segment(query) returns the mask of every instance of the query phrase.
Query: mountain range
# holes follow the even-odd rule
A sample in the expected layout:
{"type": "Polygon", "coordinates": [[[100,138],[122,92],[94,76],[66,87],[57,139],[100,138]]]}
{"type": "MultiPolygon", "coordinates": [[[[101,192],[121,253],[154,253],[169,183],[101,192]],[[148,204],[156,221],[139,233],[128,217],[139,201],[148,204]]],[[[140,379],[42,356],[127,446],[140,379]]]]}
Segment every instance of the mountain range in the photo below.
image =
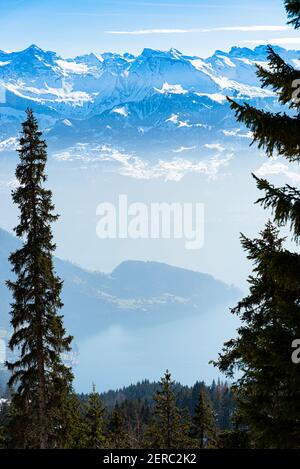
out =
{"type": "MultiPolygon", "coordinates": [[[[240,290],[208,275],[160,263],[131,261],[123,262],[109,274],[87,271],[69,262],[55,258],[55,269],[64,282],[62,296],[64,321],[67,331],[73,335],[72,352],[64,358],[73,365],[76,378],[76,389],[88,390],[93,380],[103,389],[141,379],[149,374],[153,377],[168,366],[179,372],[179,376],[184,376],[184,372],[193,374],[197,370],[209,379],[217,375],[207,364],[216,354],[224,340],[230,338],[237,325],[229,313],[229,306],[234,306],[242,294],[240,290]],[[190,363],[186,369],[185,362],[190,363]]],[[[9,312],[10,294],[4,281],[12,277],[8,257],[20,244],[14,236],[0,228],[0,345],[7,342],[10,335],[9,312]]],[[[7,349],[6,359],[11,359],[11,352],[7,349]]],[[[0,363],[0,376],[4,365],[0,363]]]]}
{"type": "MultiPolygon", "coordinates": [[[[256,75],[256,64],[267,65],[267,46],[259,46],[254,49],[233,47],[229,52],[216,51],[213,56],[204,59],[196,56],[188,56],[175,49],[164,51],[144,49],[140,55],[107,53],[100,54],[94,53],[65,59],[51,51],[45,51],[34,44],[20,52],[0,52],[0,152],[15,150],[16,138],[26,108],[31,107],[36,111],[50,146],[56,153],[58,159],[81,159],[89,144],[89,151],[104,155],[110,145],[116,145],[128,150],[143,150],[143,156],[148,157],[147,143],[151,142],[151,157],[168,150],[183,151],[203,142],[209,145],[218,142],[243,143],[248,134],[243,129],[239,129],[226,99],[226,95],[269,109],[277,109],[276,98],[273,92],[267,89],[262,90],[256,75]]],[[[300,51],[288,51],[279,47],[274,47],[275,51],[295,67],[299,66],[300,51]]]]}
{"type": "MultiPolygon", "coordinates": [[[[174,370],[181,381],[192,382],[196,376],[209,380],[219,375],[208,363],[217,356],[224,342],[234,336],[238,321],[228,311],[243,294],[238,288],[216,280],[214,276],[169,265],[191,265],[186,251],[182,252],[180,244],[172,249],[161,243],[107,243],[95,237],[95,208],[100,201],[112,201],[117,193],[129,194],[132,201],[200,201],[206,204],[206,242],[203,250],[193,254],[192,269],[208,271],[220,278],[228,278],[227,272],[241,265],[232,246],[244,225],[239,222],[241,217],[249,218],[248,208],[255,196],[246,189],[250,168],[263,162],[259,155],[247,157],[246,149],[252,136],[237,123],[226,99],[230,95],[268,109],[277,109],[276,98],[270,90],[261,90],[255,72],[255,63],[266,64],[266,47],[259,47],[253,50],[234,48],[229,53],[218,51],[208,59],[185,55],[174,49],[166,52],[146,49],[138,56],[111,54],[92,54],[70,59],[61,58],[55,53],[32,46],[20,52],[0,52],[0,156],[1,226],[10,228],[16,224],[16,208],[11,205],[10,191],[15,185],[14,173],[17,162],[17,138],[26,107],[33,107],[48,144],[49,156],[47,171],[57,210],[61,215],[57,234],[61,256],[98,270],[93,272],[61,259],[55,259],[56,271],[64,281],[63,298],[66,329],[74,336],[75,361],[79,362],[75,372],[77,389],[88,390],[93,381],[100,389],[123,385],[144,378],[157,379],[166,368],[174,370]],[[196,172],[198,177],[187,179],[187,184],[172,184],[190,172],[196,172]],[[220,167],[221,177],[212,182],[200,179],[199,174],[217,175],[220,167]],[[117,176],[101,169],[112,163],[120,166],[117,176]],[[162,259],[166,263],[125,260],[125,259],[162,259]],[[111,271],[108,275],[97,271],[108,263],[111,271]],[[169,182],[153,183],[149,180],[162,176],[169,182]],[[239,149],[243,149],[243,158],[239,158],[239,149]]],[[[9,233],[0,229],[0,328],[9,331],[9,293],[4,283],[11,275],[8,254],[17,248],[19,242],[9,233]]],[[[297,67],[299,52],[276,48],[278,52],[297,67]]],[[[232,282],[237,283],[242,276],[239,270],[232,282]]]]}
{"type": "MultiPolygon", "coordinates": [[[[69,262],[55,258],[55,269],[64,282],[63,294],[62,296],[64,305],[63,312],[68,330],[74,335],[77,342],[83,339],[101,332],[109,326],[115,325],[133,328],[152,326],[197,315],[207,315],[221,307],[235,301],[241,294],[240,290],[233,286],[229,286],[207,274],[191,271],[161,263],[130,261],[124,262],[117,267],[109,274],[87,271],[69,262]]],[[[0,328],[9,330],[9,304],[11,300],[10,294],[5,284],[5,280],[12,278],[11,270],[8,260],[9,254],[17,249],[19,242],[15,237],[4,230],[0,229],[0,328]]]]}

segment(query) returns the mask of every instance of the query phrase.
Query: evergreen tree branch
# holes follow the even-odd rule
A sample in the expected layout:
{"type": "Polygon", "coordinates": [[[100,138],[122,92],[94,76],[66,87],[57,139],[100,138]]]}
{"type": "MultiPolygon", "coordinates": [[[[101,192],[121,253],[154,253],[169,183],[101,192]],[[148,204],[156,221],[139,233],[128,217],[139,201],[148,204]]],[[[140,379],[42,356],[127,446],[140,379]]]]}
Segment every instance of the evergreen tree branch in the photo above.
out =
{"type": "Polygon", "coordinates": [[[289,20],[288,24],[292,24],[295,29],[299,29],[300,27],[300,4],[299,0],[285,0],[285,6],[289,20]]]}
{"type": "Polygon", "coordinates": [[[282,155],[290,161],[298,161],[300,158],[300,144],[299,140],[300,128],[300,120],[298,119],[289,117],[286,113],[282,114],[278,113],[274,114],[270,112],[257,109],[251,106],[247,103],[241,105],[229,98],[228,99],[235,114],[238,122],[244,123],[253,133],[253,143],[257,143],[259,148],[264,148],[266,152],[267,156],[271,157],[275,154],[282,155]]]}
{"type": "Polygon", "coordinates": [[[263,88],[271,86],[279,95],[279,102],[284,105],[288,103],[290,108],[294,107],[297,108],[300,106],[300,101],[297,95],[297,86],[299,86],[300,75],[300,71],[295,69],[289,64],[288,64],[275,52],[271,46],[268,46],[268,55],[269,71],[260,65],[257,65],[257,74],[261,81],[261,85],[263,88]]]}
{"type": "Polygon", "coordinates": [[[299,241],[300,235],[300,191],[287,184],[283,187],[277,188],[266,180],[258,177],[253,174],[253,176],[256,181],[258,189],[265,192],[265,196],[258,199],[256,203],[261,204],[266,209],[271,209],[274,216],[274,221],[280,226],[286,226],[289,222],[291,231],[293,231],[293,237],[295,241],[299,241]]]}

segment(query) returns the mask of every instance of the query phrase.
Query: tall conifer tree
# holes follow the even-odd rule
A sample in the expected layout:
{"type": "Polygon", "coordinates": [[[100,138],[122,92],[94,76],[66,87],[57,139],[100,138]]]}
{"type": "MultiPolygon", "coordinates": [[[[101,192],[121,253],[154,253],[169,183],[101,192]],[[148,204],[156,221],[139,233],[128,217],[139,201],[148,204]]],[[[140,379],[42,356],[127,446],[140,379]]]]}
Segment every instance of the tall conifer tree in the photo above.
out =
{"type": "Polygon", "coordinates": [[[193,418],[191,430],[191,436],[196,440],[198,445],[201,450],[207,447],[211,447],[215,444],[217,432],[212,409],[211,404],[208,397],[204,387],[203,386],[200,390],[198,401],[193,418]]]}
{"type": "MultiPolygon", "coordinates": [[[[250,294],[232,311],[242,319],[242,326],[239,330],[238,338],[227,343],[218,362],[220,369],[232,376],[237,367],[242,373],[242,377],[235,384],[238,402],[240,421],[250,430],[252,446],[268,448],[300,448],[300,368],[291,361],[292,341],[300,337],[300,256],[298,252],[290,252],[284,248],[284,240],[279,237],[279,231],[269,222],[259,239],[251,240],[242,236],[242,244],[254,266],[254,274],[249,278],[250,294]]],[[[290,107],[290,112],[275,113],[261,110],[247,104],[241,104],[231,101],[232,110],[235,110],[238,121],[242,122],[253,132],[254,140],[260,148],[265,148],[268,157],[280,155],[290,161],[300,161],[300,111],[299,88],[300,72],[284,61],[272,48],[268,47],[269,70],[258,66],[258,75],[262,81],[262,85],[272,87],[277,93],[280,104],[290,107]]],[[[273,211],[274,221],[278,227],[289,226],[292,232],[294,241],[300,242],[300,192],[295,188],[288,185],[278,188],[263,179],[254,176],[258,187],[265,194],[257,201],[264,207],[273,211]]],[[[288,0],[284,2],[291,22],[295,28],[300,28],[300,1],[288,0]]]]}
{"type": "Polygon", "coordinates": [[[164,376],[159,383],[160,388],[156,393],[154,397],[155,404],[153,421],[149,429],[149,434],[150,446],[154,448],[169,449],[183,448],[191,446],[191,441],[188,435],[188,424],[184,420],[179,409],[176,404],[175,385],[174,381],[172,380],[170,372],[167,370],[164,376]]]}
{"type": "Polygon", "coordinates": [[[93,390],[89,397],[88,402],[86,406],[85,418],[86,428],[85,434],[86,442],[86,447],[92,449],[100,449],[106,447],[107,439],[104,433],[105,423],[104,419],[105,409],[101,400],[100,395],[96,391],[95,385],[93,385],[93,390]]]}
{"type": "Polygon", "coordinates": [[[12,374],[10,384],[14,389],[12,404],[12,425],[15,430],[16,445],[20,447],[48,448],[58,444],[63,415],[63,404],[71,388],[72,376],[71,370],[62,363],[61,355],[69,351],[72,338],[66,335],[63,325],[63,318],[57,312],[63,306],[60,297],[63,282],[54,274],[53,255],[55,248],[50,224],[59,218],[53,213],[52,192],[43,186],[46,180],[45,167],[47,159],[46,144],[41,137],[37,122],[31,110],[27,110],[27,118],[24,122],[19,151],[20,161],[16,170],[16,175],[19,185],[12,195],[14,203],[20,208],[19,223],[15,230],[16,234],[23,242],[22,247],[9,256],[16,279],[7,283],[13,294],[13,302],[11,306],[11,321],[13,332],[9,345],[18,355],[17,359],[7,365],[12,374]]]}
{"type": "Polygon", "coordinates": [[[242,325],[238,331],[238,337],[226,344],[219,361],[219,368],[233,378],[236,367],[242,371],[242,376],[235,384],[239,421],[245,428],[249,428],[252,445],[259,448],[300,448],[300,368],[293,364],[291,358],[291,345],[295,336],[300,336],[300,311],[299,296],[300,263],[299,256],[286,251],[283,246],[284,239],[280,238],[278,230],[269,222],[259,238],[254,241],[242,236],[242,245],[248,253],[248,257],[254,264],[254,274],[249,278],[250,292],[232,311],[242,319],[242,325]],[[295,275],[294,282],[290,281],[290,274],[285,276],[286,267],[291,263],[295,275]]]}

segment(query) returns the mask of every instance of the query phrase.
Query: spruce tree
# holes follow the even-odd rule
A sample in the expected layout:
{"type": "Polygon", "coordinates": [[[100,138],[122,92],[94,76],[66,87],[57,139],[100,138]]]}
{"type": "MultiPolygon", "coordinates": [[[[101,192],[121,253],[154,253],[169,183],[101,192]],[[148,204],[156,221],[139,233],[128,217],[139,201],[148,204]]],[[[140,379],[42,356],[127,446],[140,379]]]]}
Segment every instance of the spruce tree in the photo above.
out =
{"type": "Polygon", "coordinates": [[[156,393],[154,397],[155,404],[153,421],[149,429],[149,435],[150,445],[152,448],[163,449],[172,449],[190,447],[191,441],[188,435],[188,424],[183,418],[179,409],[176,404],[175,383],[172,379],[169,371],[167,370],[164,376],[159,383],[160,388],[156,393]]]}
{"type": "Polygon", "coordinates": [[[63,449],[83,449],[87,447],[86,434],[86,424],[84,416],[84,410],[82,407],[81,403],[75,393],[72,393],[63,401],[62,406],[62,410],[61,414],[63,418],[62,419],[60,435],[60,442],[58,446],[63,449]]]}
{"type": "MultiPolygon", "coordinates": [[[[244,427],[250,429],[252,445],[256,447],[273,448],[300,448],[300,369],[291,360],[292,342],[300,337],[300,256],[298,251],[291,252],[284,248],[284,241],[275,227],[269,222],[259,238],[252,241],[242,235],[242,244],[254,266],[254,274],[249,278],[250,292],[232,311],[242,319],[242,326],[239,330],[237,339],[231,341],[226,344],[218,362],[219,368],[233,378],[235,369],[239,369],[242,375],[235,383],[239,417],[244,427]]],[[[277,93],[280,104],[290,108],[288,112],[274,113],[255,108],[247,103],[242,104],[229,100],[238,120],[243,123],[253,132],[253,143],[257,143],[259,148],[264,148],[268,157],[281,156],[290,161],[300,161],[300,115],[299,84],[300,72],[282,59],[272,48],[268,47],[269,70],[258,65],[258,75],[261,79],[263,87],[271,87],[277,93]]],[[[274,222],[279,227],[290,227],[292,234],[292,239],[298,243],[300,239],[300,191],[289,185],[282,187],[275,187],[266,180],[254,176],[258,187],[264,194],[258,201],[263,207],[272,211],[274,222]]],[[[296,28],[300,28],[300,1],[290,0],[285,3],[290,22],[296,28]]]]}
{"type": "Polygon", "coordinates": [[[193,418],[191,430],[191,435],[197,442],[197,444],[201,450],[208,447],[213,447],[216,441],[216,427],[212,407],[204,387],[201,387],[198,400],[193,418]]]}
{"type": "Polygon", "coordinates": [[[11,323],[14,331],[8,346],[19,356],[14,362],[6,363],[11,372],[10,385],[14,391],[12,401],[12,420],[11,424],[15,431],[16,445],[20,447],[49,448],[59,445],[62,418],[62,402],[71,390],[72,374],[70,369],[64,365],[61,358],[62,354],[69,351],[72,338],[66,335],[63,325],[63,318],[57,312],[63,306],[60,297],[63,282],[55,275],[53,264],[53,254],[55,250],[51,228],[51,223],[56,221],[58,216],[53,213],[52,192],[44,187],[46,179],[45,169],[47,158],[46,145],[38,128],[38,124],[31,110],[27,110],[27,118],[24,122],[19,151],[20,161],[16,169],[16,177],[20,185],[12,192],[13,201],[20,208],[19,223],[15,230],[16,234],[23,242],[22,247],[10,255],[10,260],[15,277],[14,281],[7,282],[13,296],[13,302],[11,306],[11,323]]]}
{"type": "Polygon", "coordinates": [[[285,0],[285,5],[289,20],[289,24],[292,24],[295,28],[296,29],[300,28],[300,4],[298,0],[285,0]]]}
{"type": "Polygon", "coordinates": [[[300,262],[299,255],[291,253],[284,249],[284,239],[280,238],[278,229],[269,221],[258,239],[251,240],[243,236],[242,244],[254,266],[254,273],[249,277],[250,293],[231,311],[241,319],[242,325],[238,331],[238,337],[226,343],[218,364],[221,370],[226,372],[232,378],[236,369],[241,371],[242,375],[235,383],[234,388],[237,400],[239,421],[244,427],[249,429],[252,445],[258,448],[272,448],[277,449],[300,448],[300,369],[291,362],[291,345],[295,336],[300,337],[300,307],[299,296],[300,262]],[[294,281],[289,281],[294,275],[294,281]]]}
{"type": "Polygon", "coordinates": [[[96,392],[95,385],[93,385],[93,389],[91,394],[89,396],[88,402],[86,406],[85,417],[85,424],[86,432],[85,430],[86,447],[92,449],[100,449],[106,447],[107,440],[104,432],[105,426],[104,413],[105,415],[105,409],[101,400],[100,395],[96,392]]]}

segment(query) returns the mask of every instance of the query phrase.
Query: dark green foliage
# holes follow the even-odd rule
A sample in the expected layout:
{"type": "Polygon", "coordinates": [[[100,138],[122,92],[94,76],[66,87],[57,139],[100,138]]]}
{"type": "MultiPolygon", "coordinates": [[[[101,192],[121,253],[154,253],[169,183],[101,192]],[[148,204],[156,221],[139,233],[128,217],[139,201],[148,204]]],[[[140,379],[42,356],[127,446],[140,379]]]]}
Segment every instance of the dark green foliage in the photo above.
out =
{"type": "Polygon", "coordinates": [[[260,179],[255,176],[254,177],[257,182],[257,188],[265,192],[265,195],[256,202],[259,203],[266,209],[271,209],[274,217],[274,220],[278,226],[285,226],[289,224],[295,241],[298,241],[300,236],[300,191],[288,185],[281,188],[276,188],[264,179],[260,179]]]}
{"type": "Polygon", "coordinates": [[[296,109],[297,113],[294,117],[284,112],[274,114],[271,112],[258,109],[246,103],[242,105],[230,99],[231,106],[234,111],[238,122],[244,123],[253,133],[253,142],[257,143],[259,148],[265,149],[267,156],[271,157],[277,154],[282,155],[290,161],[298,161],[300,156],[299,134],[300,128],[300,118],[298,114],[298,109],[300,105],[299,87],[300,83],[300,71],[295,69],[289,64],[285,63],[283,59],[269,46],[268,51],[269,69],[267,70],[258,65],[258,75],[261,79],[262,87],[270,87],[277,92],[279,103],[286,104],[291,108],[296,109]]]}
{"type": "Polygon", "coordinates": [[[266,70],[261,65],[257,66],[258,70],[257,74],[261,81],[262,87],[272,86],[277,93],[280,104],[288,104],[290,108],[299,108],[299,103],[292,99],[295,91],[294,81],[300,79],[300,71],[295,69],[289,64],[288,64],[273,50],[271,46],[268,46],[268,58],[270,69],[266,70]]]}
{"type": "Polygon", "coordinates": [[[233,311],[242,321],[242,325],[239,329],[237,338],[226,343],[217,365],[232,378],[236,368],[242,372],[242,376],[235,384],[236,395],[240,418],[244,425],[250,428],[252,441],[255,447],[264,448],[300,448],[300,377],[299,368],[291,361],[291,345],[295,337],[300,337],[300,313],[299,294],[300,262],[293,282],[288,281],[290,275],[284,276],[284,271],[288,272],[290,263],[293,263],[293,254],[283,249],[283,239],[279,238],[277,229],[269,222],[259,239],[251,240],[242,236],[242,245],[248,253],[248,257],[254,264],[254,275],[249,278],[250,294],[241,301],[233,311]]]}
{"type": "MultiPolygon", "coordinates": [[[[223,434],[223,446],[230,444],[239,448],[245,436],[250,437],[249,446],[260,448],[300,448],[300,370],[292,361],[292,342],[300,337],[300,255],[296,252],[291,252],[284,248],[284,239],[280,238],[278,229],[270,221],[258,239],[250,240],[242,235],[242,244],[254,266],[254,273],[249,279],[250,291],[248,296],[241,301],[233,311],[242,321],[237,338],[228,342],[225,346],[218,362],[218,367],[232,378],[237,368],[241,376],[236,382],[234,387],[238,408],[238,417],[242,425],[242,429],[234,429],[228,434],[223,434]],[[237,443],[230,442],[230,438],[238,438],[237,443]]],[[[296,111],[294,116],[285,112],[275,114],[257,109],[246,104],[242,105],[230,100],[239,122],[243,122],[253,133],[254,140],[260,148],[265,148],[267,156],[280,155],[291,161],[300,161],[300,117],[297,110],[300,106],[299,92],[294,94],[300,75],[291,65],[287,64],[269,47],[269,71],[258,66],[258,75],[262,81],[262,85],[271,87],[277,92],[280,103],[296,111]]],[[[266,209],[271,209],[277,227],[290,226],[293,241],[298,242],[300,233],[300,192],[289,184],[278,189],[267,181],[254,176],[258,187],[265,194],[257,201],[266,209]]],[[[300,1],[286,1],[285,4],[290,21],[297,29],[300,25],[300,1]]]]}
{"type": "Polygon", "coordinates": [[[293,25],[295,29],[299,29],[300,25],[300,4],[299,0],[285,0],[285,6],[289,19],[290,19],[289,24],[293,25]]]}
{"type": "Polygon", "coordinates": [[[208,397],[204,388],[202,387],[200,391],[199,396],[198,402],[196,407],[192,422],[191,433],[192,438],[196,440],[199,448],[202,449],[212,447],[216,444],[216,437],[217,431],[214,417],[212,409],[208,397]]]}
{"type": "Polygon", "coordinates": [[[164,449],[172,449],[189,447],[192,443],[188,435],[189,425],[177,406],[174,388],[175,383],[171,378],[171,374],[167,371],[159,384],[160,388],[156,393],[154,398],[155,404],[152,422],[150,425],[148,432],[149,445],[151,448],[164,449]]]}
{"type": "Polygon", "coordinates": [[[221,432],[218,436],[218,449],[251,449],[250,445],[249,436],[249,432],[242,430],[228,430],[221,432]]]}
{"type": "Polygon", "coordinates": [[[93,386],[93,390],[89,397],[89,399],[85,409],[85,447],[92,449],[101,449],[105,448],[107,444],[107,440],[105,434],[105,422],[104,418],[105,414],[105,409],[101,400],[100,395],[96,391],[94,384],[93,386]]]}
{"type": "MultiPolygon", "coordinates": [[[[153,433],[154,413],[156,392],[160,390],[160,384],[145,381],[118,391],[112,391],[99,395],[95,391],[88,395],[82,394],[78,396],[72,393],[61,397],[61,415],[64,415],[59,434],[56,438],[56,447],[65,448],[81,449],[98,447],[122,449],[155,448],[156,432],[153,433]]],[[[235,402],[231,390],[226,384],[213,382],[211,386],[207,386],[202,382],[197,382],[193,387],[183,386],[178,383],[173,383],[173,390],[179,417],[178,424],[184,429],[184,433],[178,446],[193,448],[199,447],[198,441],[192,437],[190,430],[192,420],[199,398],[199,394],[202,389],[214,410],[210,412],[214,418],[217,434],[221,430],[230,430],[231,426],[231,420],[235,407],[235,402]]],[[[7,447],[14,447],[24,445],[23,425],[12,427],[10,420],[10,409],[9,405],[4,405],[0,413],[1,445],[7,447]]],[[[6,399],[11,399],[9,394],[4,388],[2,393],[6,399]]],[[[20,424],[19,419],[13,419],[16,423],[20,424]]],[[[210,441],[209,447],[213,447],[210,441]]]]}
{"type": "MultiPolygon", "coordinates": [[[[118,401],[119,404],[127,400],[130,401],[146,400],[150,403],[152,403],[154,394],[155,394],[159,387],[159,384],[156,382],[152,382],[145,380],[134,384],[130,385],[117,390],[111,390],[106,392],[101,395],[101,397],[107,407],[114,407],[118,401]]],[[[81,397],[84,399],[84,396],[81,397]]]]}
{"type": "Polygon", "coordinates": [[[0,449],[4,449],[9,447],[10,441],[10,437],[8,433],[8,429],[9,409],[9,405],[6,403],[2,403],[0,406],[0,449]]]}
{"type": "Polygon", "coordinates": [[[151,411],[147,401],[137,400],[125,400],[120,405],[117,403],[111,412],[108,421],[107,431],[108,437],[108,444],[110,448],[121,449],[121,448],[134,449],[144,448],[145,444],[145,436],[151,417],[151,411]]]}
{"type": "Polygon", "coordinates": [[[236,409],[236,405],[234,397],[230,387],[225,383],[217,382],[213,381],[212,385],[208,387],[203,383],[199,383],[195,390],[197,390],[196,398],[194,406],[196,407],[200,390],[203,388],[211,404],[216,426],[218,431],[223,430],[227,430],[232,428],[232,417],[236,409]]]}
{"type": "MultiPolygon", "coordinates": [[[[192,387],[184,386],[179,383],[174,383],[174,390],[176,398],[176,404],[181,410],[186,412],[192,417],[198,400],[200,389],[204,387],[207,394],[212,405],[216,421],[217,427],[222,430],[231,428],[231,417],[235,410],[235,403],[234,398],[229,386],[225,383],[213,381],[212,385],[206,386],[204,382],[196,382],[192,387]]],[[[160,388],[160,383],[145,381],[114,391],[109,391],[101,394],[101,399],[110,412],[117,403],[122,406],[123,403],[126,408],[126,420],[134,427],[134,421],[131,416],[136,412],[129,411],[129,403],[135,403],[135,408],[140,407],[144,402],[151,413],[155,403],[154,398],[156,393],[160,388]]],[[[87,402],[87,396],[79,395],[81,402],[87,402]]]]}
{"type": "Polygon", "coordinates": [[[275,153],[284,156],[290,161],[298,161],[300,156],[299,136],[300,132],[300,119],[291,117],[284,113],[273,114],[270,112],[257,109],[246,103],[242,105],[230,100],[232,108],[235,112],[238,122],[243,122],[253,132],[253,142],[257,143],[259,148],[265,149],[266,153],[269,157],[273,156],[275,153]]]}
{"type": "Polygon", "coordinates": [[[147,400],[143,401],[139,399],[137,400],[126,400],[120,404],[120,411],[123,416],[124,422],[126,422],[127,444],[129,448],[143,448],[145,443],[145,437],[148,426],[151,420],[152,412],[149,405],[147,400]]]}
{"type": "Polygon", "coordinates": [[[4,449],[6,445],[5,442],[5,438],[4,429],[2,425],[0,425],[0,449],[4,449]]]}
{"type": "MultiPolygon", "coordinates": [[[[257,143],[259,148],[264,148],[268,156],[272,156],[277,153],[285,157],[290,161],[298,161],[300,156],[299,134],[300,126],[300,118],[298,114],[298,109],[300,105],[299,87],[300,71],[295,69],[289,64],[287,64],[269,45],[268,52],[269,70],[265,69],[261,66],[258,66],[258,73],[263,87],[271,87],[278,95],[278,99],[281,104],[287,104],[291,109],[295,108],[297,112],[295,116],[289,115],[285,112],[274,114],[268,111],[264,111],[256,108],[246,103],[243,105],[237,103],[230,99],[232,109],[234,110],[238,121],[244,123],[253,133],[253,141],[257,143]]],[[[300,8],[298,0],[286,0],[285,4],[290,21],[297,29],[300,25],[300,8]]]]}
{"type": "Polygon", "coordinates": [[[11,426],[14,431],[17,447],[47,448],[61,446],[60,432],[65,418],[63,403],[71,390],[72,372],[62,363],[61,355],[69,351],[72,338],[65,334],[62,317],[56,313],[62,306],[60,298],[62,283],[53,270],[53,253],[55,249],[50,224],[58,219],[53,213],[52,193],[43,186],[46,180],[45,167],[47,159],[46,144],[41,138],[37,122],[31,110],[27,110],[27,120],[23,124],[23,131],[20,141],[20,162],[17,167],[16,174],[19,185],[12,195],[14,203],[20,208],[19,223],[15,229],[16,235],[23,240],[23,246],[11,255],[10,260],[16,280],[7,282],[14,300],[11,306],[11,322],[13,333],[9,345],[20,356],[12,363],[7,363],[8,368],[12,374],[9,383],[15,390],[13,397],[11,411],[11,426]]]}
{"type": "Polygon", "coordinates": [[[117,403],[111,415],[108,426],[108,430],[109,448],[115,449],[130,448],[128,426],[122,409],[121,409],[117,403]]]}
{"type": "Polygon", "coordinates": [[[79,399],[75,394],[70,394],[66,399],[64,403],[64,410],[65,418],[63,424],[61,435],[62,435],[62,441],[60,447],[66,449],[70,448],[75,449],[82,449],[87,447],[86,438],[86,424],[84,416],[84,409],[79,399]]]}

